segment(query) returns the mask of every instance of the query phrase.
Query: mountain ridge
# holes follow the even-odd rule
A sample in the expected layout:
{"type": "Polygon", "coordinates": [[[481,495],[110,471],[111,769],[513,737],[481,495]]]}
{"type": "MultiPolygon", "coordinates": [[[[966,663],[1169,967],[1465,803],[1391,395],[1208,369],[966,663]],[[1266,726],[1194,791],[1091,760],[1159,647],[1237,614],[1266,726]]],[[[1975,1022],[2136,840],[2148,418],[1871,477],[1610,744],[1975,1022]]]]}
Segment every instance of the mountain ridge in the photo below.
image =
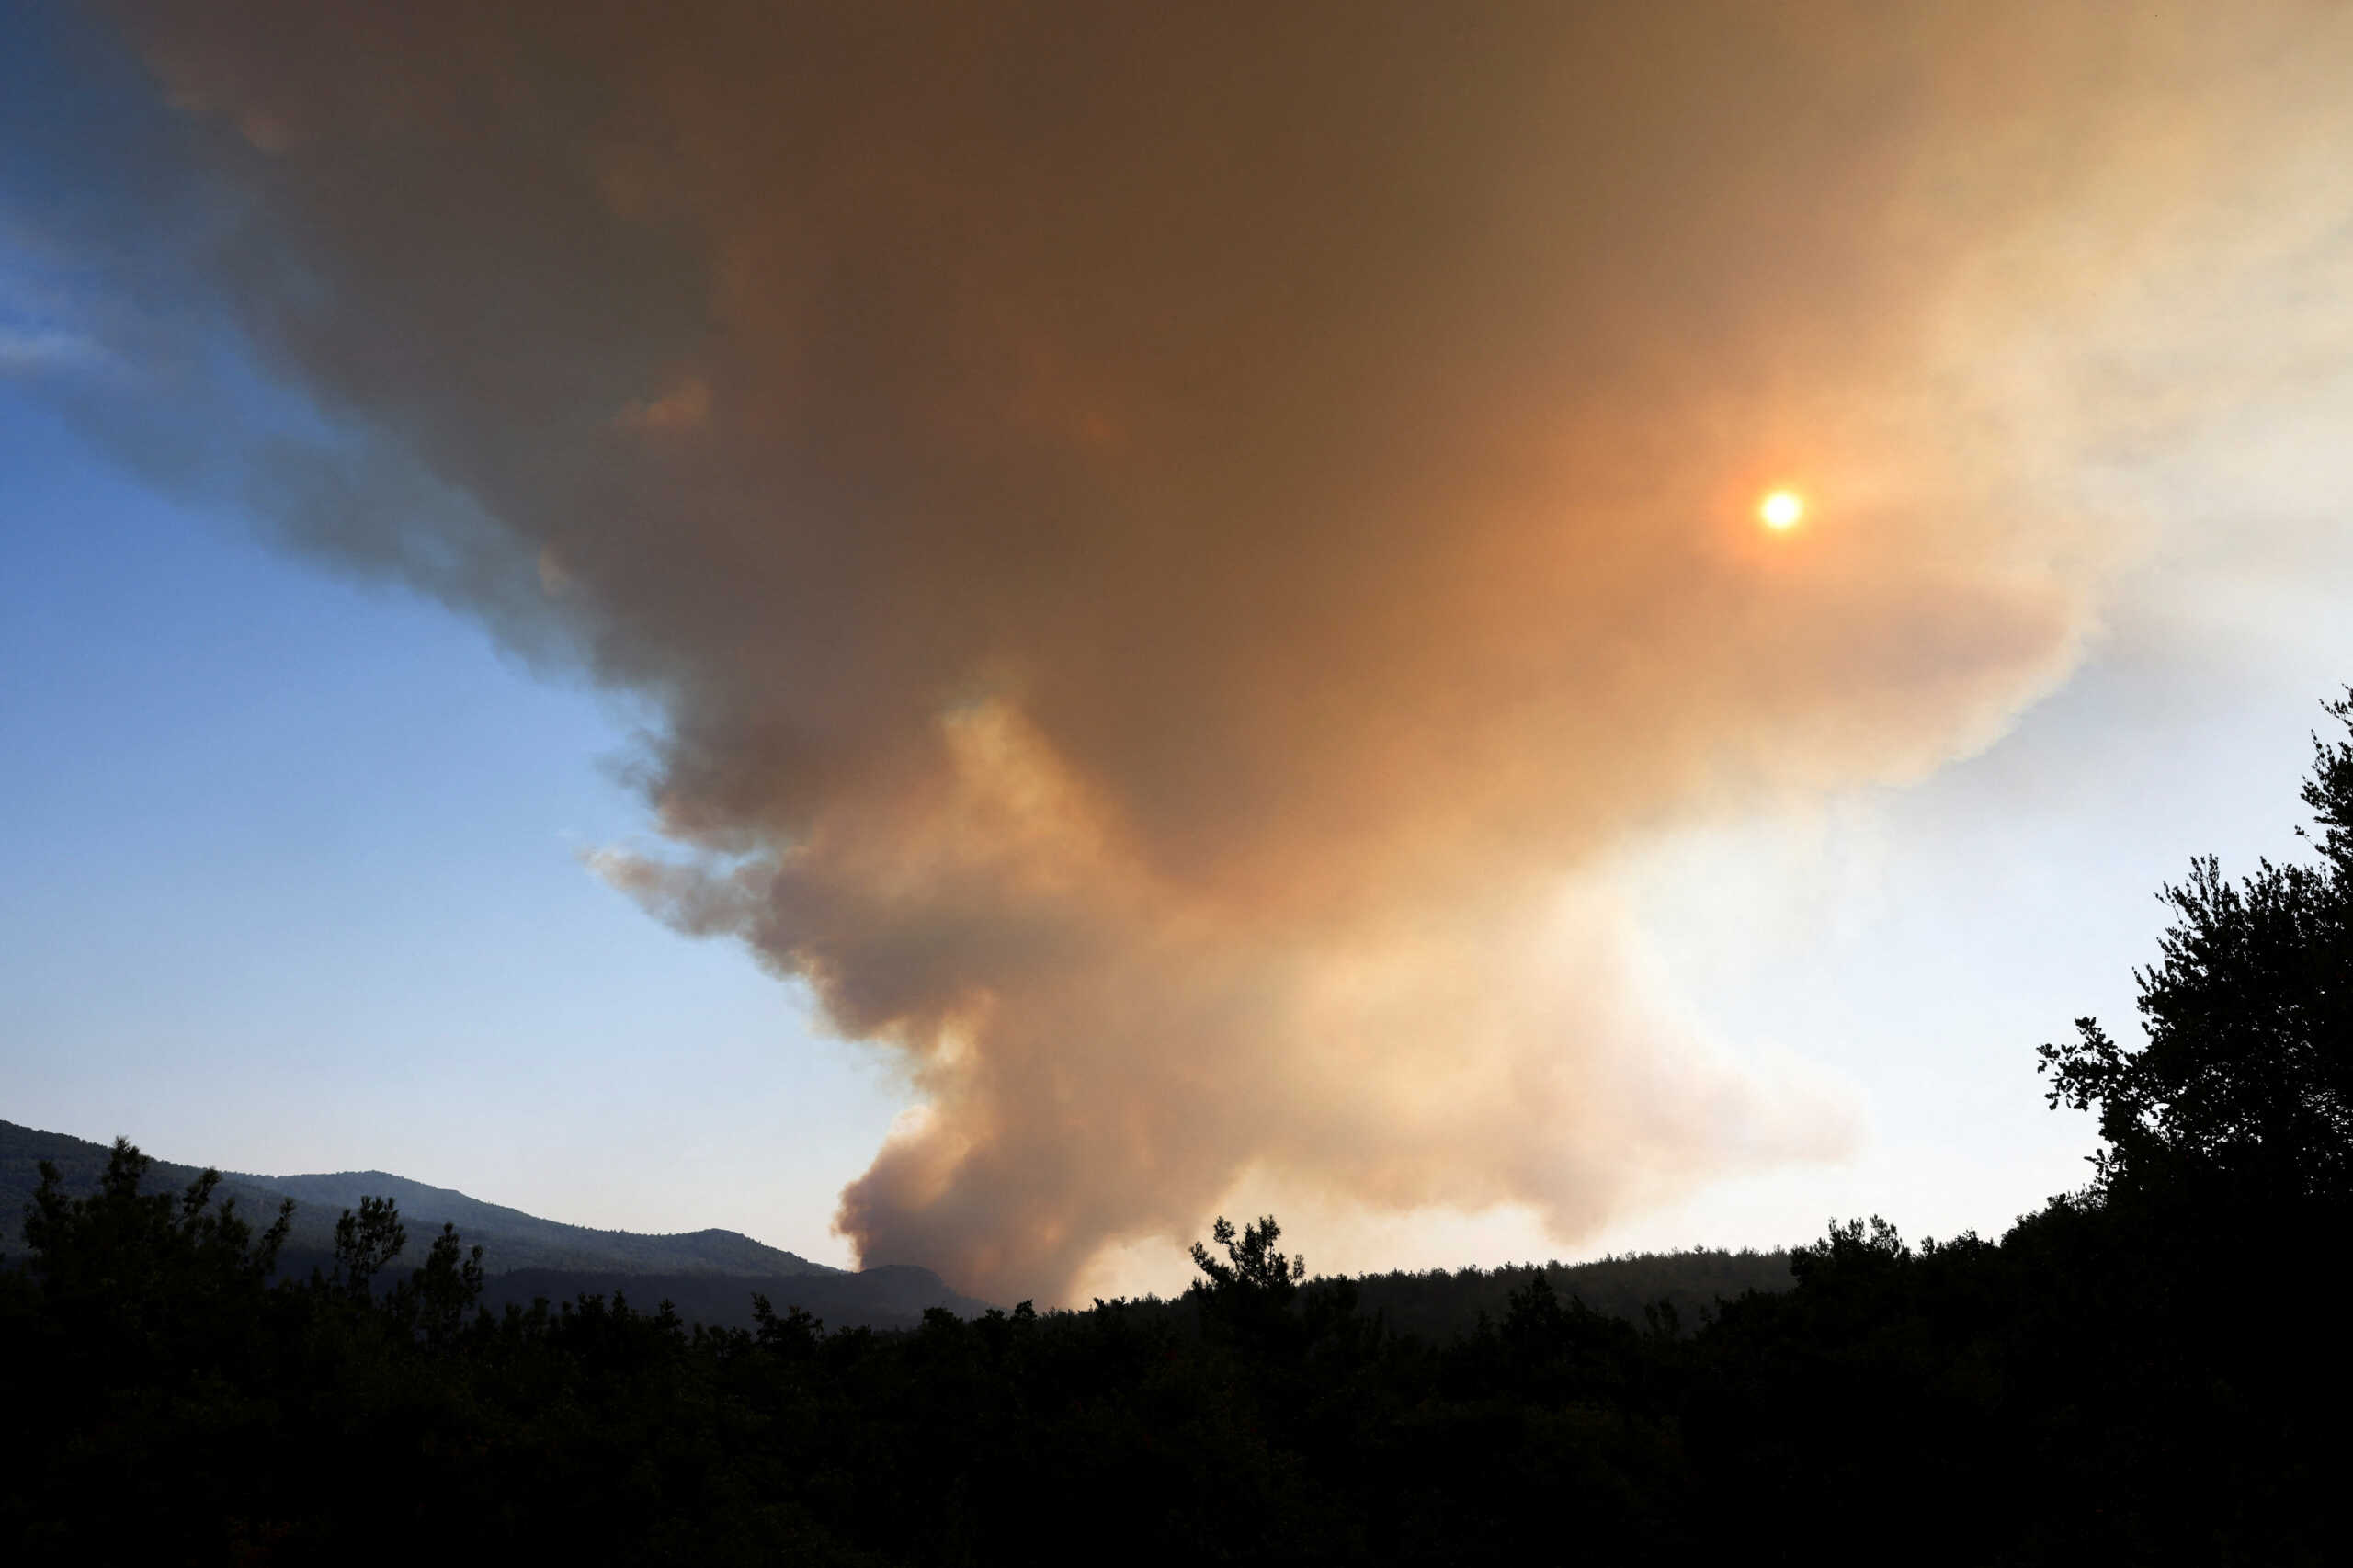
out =
{"type": "MultiPolygon", "coordinates": [[[[389,1198],[399,1210],[408,1242],[392,1262],[396,1271],[415,1267],[443,1223],[454,1225],[466,1244],[482,1246],[489,1305],[625,1290],[637,1300],[671,1299],[699,1321],[733,1325],[750,1322],[752,1292],[827,1315],[837,1323],[904,1327],[935,1305],[969,1317],[986,1309],[918,1265],[886,1265],[861,1271],[837,1269],[723,1228],[662,1233],[598,1229],[550,1220],[392,1173],[371,1170],[274,1176],[222,1170],[215,1203],[235,1202],[238,1212],[258,1227],[269,1223],[284,1199],[296,1202],[281,1270],[295,1274],[332,1259],[336,1219],[363,1197],[389,1198]]],[[[38,1185],[40,1161],[55,1164],[68,1191],[79,1197],[96,1191],[110,1151],[105,1143],[0,1120],[0,1260],[21,1252],[20,1216],[38,1185]]],[[[157,1159],[146,1174],[145,1191],[184,1189],[204,1168],[157,1159]]]]}
{"type": "MultiPolygon", "coordinates": [[[[366,1195],[393,1199],[417,1247],[444,1223],[455,1224],[468,1243],[483,1244],[484,1272],[495,1275],[524,1268],[581,1268],[624,1273],[673,1273],[767,1278],[850,1273],[719,1227],[676,1233],[633,1233],[552,1221],[393,1173],[373,1170],[276,1176],[222,1169],[221,1199],[234,1198],[249,1219],[267,1224],[284,1197],[298,1203],[288,1244],[297,1252],[332,1252],[335,1220],[366,1195]]],[[[108,1153],[107,1144],[0,1120],[0,1202],[12,1216],[38,1183],[38,1163],[44,1158],[58,1165],[70,1192],[94,1191],[108,1153]]],[[[185,1187],[203,1167],[158,1159],[149,1174],[150,1183],[185,1187]]]]}

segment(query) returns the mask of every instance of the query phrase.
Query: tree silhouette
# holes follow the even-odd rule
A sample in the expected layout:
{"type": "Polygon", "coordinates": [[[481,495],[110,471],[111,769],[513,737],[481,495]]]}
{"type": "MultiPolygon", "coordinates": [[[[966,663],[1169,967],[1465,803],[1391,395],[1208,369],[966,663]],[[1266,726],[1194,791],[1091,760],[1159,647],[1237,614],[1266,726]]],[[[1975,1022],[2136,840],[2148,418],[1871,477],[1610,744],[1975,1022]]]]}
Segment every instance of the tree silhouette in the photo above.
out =
{"type": "Polygon", "coordinates": [[[1201,1242],[1192,1244],[1190,1256],[1214,1292],[1241,1291],[1286,1302],[1307,1271],[1303,1256],[1288,1256],[1273,1248],[1282,1233],[1279,1224],[1271,1214],[1248,1224],[1238,1237],[1230,1221],[1221,1215],[1213,1222],[1212,1237],[1226,1252],[1226,1261],[1219,1261],[1201,1242]]]}
{"type": "Polygon", "coordinates": [[[429,1344],[445,1346],[454,1342],[484,1288],[482,1245],[465,1249],[454,1226],[447,1222],[430,1245],[425,1263],[403,1286],[404,1307],[413,1309],[419,1328],[429,1344]]]}
{"type": "Polygon", "coordinates": [[[289,1229],[293,1202],[284,1201],[274,1222],[256,1238],[231,1199],[213,1210],[211,1200],[221,1178],[219,1171],[206,1169],[180,1194],[141,1192],[142,1183],[153,1162],[120,1137],[116,1139],[97,1194],[82,1199],[66,1194],[58,1168],[46,1159],[40,1164],[41,1181],[25,1212],[23,1231],[34,1272],[51,1297],[77,1300],[102,1312],[136,1312],[177,1297],[217,1297],[225,1290],[256,1290],[271,1272],[289,1229]]]}
{"type": "MultiPolygon", "coordinates": [[[[331,1270],[273,1282],[286,1217],[256,1237],[205,1174],[181,1192],[142,1193],[149,1162],[118,1142],[92,1194],[73,1195],[49,1165],[25,1215],[30,1255],[0,1269],[0,1560],[17,1563],[369,1560],[462,1520],[470,1555],[625,1562],[1030,1562],[1120,1552],[1148,1562],[1834,1561],[1902,1549],[1935,1562],[2326,1562],[2343,1555],[2336,1425],[2353,1394],[2353,1366],[2325,1280],[2348,1206],[2348,1033],[2353,1004],[2353,743],[2320,744],[2307,786],[2318,860],[2228,883],[2210,858],[2163,895],[2175,922],[2139,988],[2149,1043],[2128,1052],[2086,1019],[2076,1041],[2040,1052],[2051,1098],[2100,1113],[2099,1180],[2025,1217],[2000,1240],[1905,1241],[1885,1220],[1854,1221],[1774,1259],[1680,1256],[1311,1282],[1270,1215],[1188,1246],[1199,1277],[1180,1301],[1108,1301],[1085,1312],[929,1313],[913,1332],[839,1331],[756,1297],[750,1331],[632,1310],[620,1290],[481,1312],[482,1257],[446,1225],[406,1279],[382,1283],[407,1238],[394,1204],[370,1197],[342,1216],[331,1270]]],[[[2353,692],[2328,710],[2353,734],[2353,692]]]]}
{"type": "MultiPolygon", "coordinates": [[[[2290,1199],[2353,1198],[2353,741],[2314,737],[2314,765],[2302,792],[2318,827],[2319,865],[2259,863],[2257,872],[2234,885],[2211,856],[2193,862],[2188,879],[2159,894],[2177,920],[2162,939],[2160,962],[2135,973],[2147,1044],[2136,1051],[2119,1045],[2093,1017],[2079,1018],[2075,1040],[2040,1048],[2039,1070],[2049,1076],[2048,1103],[2097,1110],[2105,1147],[2093,1156],[2102,1191],[2144,1190],[2214,1176],[2246,1193],[2290,1199]]],[[[2353,689],[2325,710],[2353,734],[2353,689]]]]}
{"type": "Polygon", "coordinates": [[[376,1274],[404,1248],[406,1236],[392,1199],[363,1195],[358,1213],[346,1209],[339,1217],[335,1234],[335,1282],[355,1296],[366,1297],[376,1274]]]}

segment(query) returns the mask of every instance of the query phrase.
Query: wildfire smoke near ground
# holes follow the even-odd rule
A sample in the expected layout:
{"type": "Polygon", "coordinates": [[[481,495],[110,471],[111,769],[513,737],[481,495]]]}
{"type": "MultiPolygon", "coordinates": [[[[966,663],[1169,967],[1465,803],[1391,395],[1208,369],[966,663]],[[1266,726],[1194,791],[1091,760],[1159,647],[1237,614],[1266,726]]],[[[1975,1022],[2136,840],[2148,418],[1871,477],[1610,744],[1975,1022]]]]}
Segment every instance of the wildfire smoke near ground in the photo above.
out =
{"type": "Polygon", "coordinates": [[[2157,6],[2124,29],[2096,5],[872,6],[243,4],[114,7],[212,182],[202,278],[271,368],[335,416],[335,427],[220,426],[240,493],[290,547],[478,614],[523,654],[651,702],[642,779],[668,852],[600,851],[594,869],[681,929],[736,938],[814,993],[832,1028],[898,1057],[922,1100],[841,1198],[840,1222],[867,1261],[921,1261],[986,1300],[1070,1300],[1107,1245],[1187,1235],[1249,1175],[1382,1210],[1532,1205],[1562,1242],[1730,1172],[1837,1154],[1855,1134],[1839,1096],[1743,1068],[1643,995],[1592,868],[1652,834],[1859,782],[1913,780],[1985,744],[2075,665],[2147,532],[2083,477],[2342,348],[2352,16],[2323,5],[2157,6]]]}

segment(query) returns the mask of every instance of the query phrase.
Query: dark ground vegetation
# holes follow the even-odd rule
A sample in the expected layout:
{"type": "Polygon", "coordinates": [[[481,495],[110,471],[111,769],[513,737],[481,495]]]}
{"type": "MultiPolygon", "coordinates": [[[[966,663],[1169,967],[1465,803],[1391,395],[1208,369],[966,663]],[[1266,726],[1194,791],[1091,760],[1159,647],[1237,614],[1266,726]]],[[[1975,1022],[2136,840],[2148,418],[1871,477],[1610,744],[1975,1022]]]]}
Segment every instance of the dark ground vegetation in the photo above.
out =
{"type": "Polygon", "coordinates": [[[1053,1312],[933,1313],[914,1332],[837,1331],[761,1301],[754,1329],[704,1329],[612,1296],[488,1312],[468,1249],[446,1231],[407,1278],[382,1281],[401,1225],[388,1203],[347,1212],[329,1267],[273,1282],[278,1235],[213,1204],[210,1186],[142,1193],[142,1157],[120,1144],[96,1195],[47,1183],[27,1210],[21,1266],[0,1274],[0,1547],[11,1562],[291,1562],[421,1558],[702,1563],[1881,1561],[1989,1563],[2316,1563],[2343,1560],[2345,1481],[2332,1442],[2349,1392],[2344,1315],[2320,1280],[2346,1248],[2353,1196],[2353,744],[2321,744],[2308,788],[2316,857],[2228,883],[2210,859],[2165,894],[2175,921],[2141,987],[2146,1045],[2124,1050],[2091,1021],[2040,1054],[2050,1098],[2099,1114],[2094,1180],[1990,1240],[1907,1244],[1880,1221],[1843,1224],[1790,1258],[1794,1289],[1734,1292],[1711,1310],[1597,1311],[1562,1269],[1307,1280],[1271,1221],[1220,1229],[1188,1297],[1053,1312]]]}

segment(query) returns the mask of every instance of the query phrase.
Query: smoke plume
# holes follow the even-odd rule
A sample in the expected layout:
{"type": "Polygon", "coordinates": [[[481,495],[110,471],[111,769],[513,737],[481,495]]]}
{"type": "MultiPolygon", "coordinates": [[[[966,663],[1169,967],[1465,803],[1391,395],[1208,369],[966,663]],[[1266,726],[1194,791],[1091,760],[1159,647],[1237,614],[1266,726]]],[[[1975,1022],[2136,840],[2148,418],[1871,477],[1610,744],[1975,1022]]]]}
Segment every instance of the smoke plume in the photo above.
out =
{"type": "Polygon", "coordinates": [[[1909,779],[1985,742],[2075,659],[2132,529],[2086,506],[2070,476],[2087,439],[2143,438],[2170,419],[2135,330],[2293,247],[2313,136],[2342,136],[2346,14],[2321,7],[2016,4],[669,6],[238,1],[126,6],[124,25],[235,201],[211,275],[267,363],[308,389],[340,431],[258,455],[251,500],[294,545],[481,613],[517,646],[658,705],[643,778],[671,856],[600,856],[601,873],[682,929],[733,937],[813,991],[835,1028],[903,1059],[921,1103],[842,1197],[839,1221],[867,1262],[925,1261],[983,1296],[1063,1300],[1105,1246],[1192,1227],[1248,1171],[1381,1209],[1530,1204],[1563,1239],[1732,1171],[1836,1153],[1848,1131],[1837,1105],[1733,1067],[1644,1003],[1590,869],[1659,828],[1864,781],[1909,779]],[[1810,502],[1799,528],[1760,531],[1756,498],[1785,484],[1810,502]]]}

